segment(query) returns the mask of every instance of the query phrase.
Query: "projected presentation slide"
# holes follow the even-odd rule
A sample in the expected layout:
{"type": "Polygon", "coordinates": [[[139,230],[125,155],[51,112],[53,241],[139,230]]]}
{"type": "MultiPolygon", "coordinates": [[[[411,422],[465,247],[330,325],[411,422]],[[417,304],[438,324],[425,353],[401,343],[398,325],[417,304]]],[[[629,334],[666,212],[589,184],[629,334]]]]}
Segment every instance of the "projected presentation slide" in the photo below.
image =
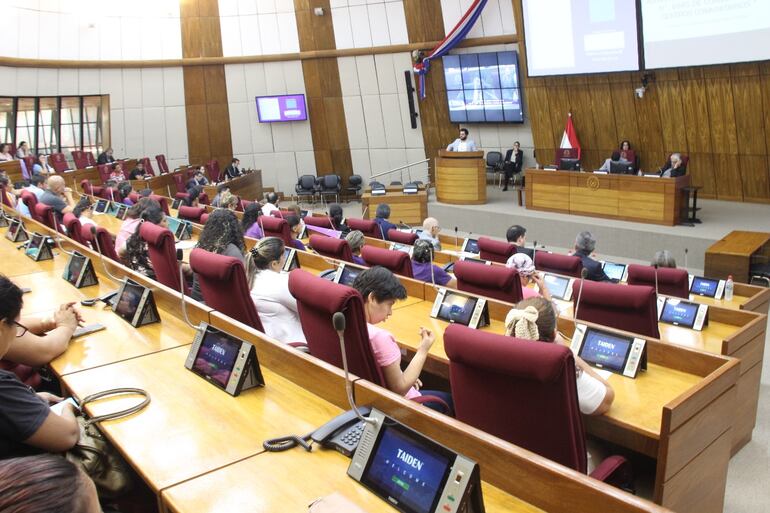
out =
{"type": "Polygon", "coordinates": [[[641,0],[645,67],[649,69],[750,61],[770,59],[770,0],[711,0],[705,1],[683,0],[641,0]]]}
{"type": "Polygon", "coordinates": [[[584,0],[576,2],[569,0],[523,0],[523,6],[527,60],[529,76],[539,76],[626,71],[639,70],[636,6],[635,0],[584,0]]]}

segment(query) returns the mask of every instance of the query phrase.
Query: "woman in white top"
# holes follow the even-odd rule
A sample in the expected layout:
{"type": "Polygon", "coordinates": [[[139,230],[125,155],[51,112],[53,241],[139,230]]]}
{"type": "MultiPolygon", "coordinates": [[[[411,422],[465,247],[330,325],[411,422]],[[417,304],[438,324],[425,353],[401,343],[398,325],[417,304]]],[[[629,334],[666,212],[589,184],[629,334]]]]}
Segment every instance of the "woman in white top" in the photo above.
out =
{"type": "Polygon", "coordinates": [[[18,159],[22,159],[30,155],[30,154],[27,142],[23,141],[19,143],[19,146],[16,153],[16,158],[18,159]]]}
{"type": "Polygon", "coordinates": [[[249,283],[252,298],[266,334],[282,342],[306,342],[299,316],[296,299],[289,293],[288,282],[288,273],[282,273],[281,270],[285,262],[283,241],[275,237],[267,237],[260,240],[250,252],[247,266],[250,278],[249,283]]]}
{"type": "Polygon", "coordinates": [[[90,225],[97,226],[95,222],[92,220],[93,210],[93,205],[87,196],[82,196],[79,202],[73,210],[73,214],[78,218],[82,226],[90,225]]]}

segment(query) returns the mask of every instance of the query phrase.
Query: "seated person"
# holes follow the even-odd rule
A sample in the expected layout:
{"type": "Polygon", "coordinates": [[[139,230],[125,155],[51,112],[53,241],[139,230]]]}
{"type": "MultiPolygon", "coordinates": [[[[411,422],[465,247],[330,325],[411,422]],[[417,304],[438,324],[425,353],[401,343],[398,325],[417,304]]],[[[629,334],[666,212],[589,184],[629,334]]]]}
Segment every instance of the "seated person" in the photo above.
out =
{"type": "MultiPolygon", "coordinates": [[[[0,440],[0,459],[47,451],[57,453],[69,450],[78,442],[80,429],[75,416],[75,410],[73,404],[66,404],[60,415],[50,410],[50,405],[64,400],[47,392],[36,393],[28,386],[21,382],[14,373],[0,369],[0,440]]],[[[5,357],[17,337],[25,335],[28,330],[19,320],[22,307],[22,290],[5,276],[0,276],[0,358],[5,357]]]]}
{"type": "Polygon", "coordinates": [[[98,165],[104,164],[108,164],[116,161],[113,156],[113,149],[108,147],[105,151],[98,155],[97,160],[98,165]]]}
{"type": "MultiPolygon", "coordinates": [[[[563,339],[557,330],[557,315],[551,303],[543,297],[522,300],[508,314],[505,321],[506,329],[506,335],[513,336],[520,339],[559,343],[569,347],[570,341],[563,339]]],[[[589,365],[575,354],[575,360],[578,398],[580,411],[586,415],[602,415],[609,410],[614,399],[614,391],[609,383],[605,380],[589,365]]]]}
{"type": "Polygon", "coordinates": [[[535,250],[534,248],[526,248],[526,234],[527,230],[523,227],[519,225],[511,225],[506,232],[506,239],[508,242],[516,245],[516,249],[518,253],[523,253],[527,255],[533,259],[535,250]]]}
{"type": "Polygon", "coordinates": [[[433,284],[447,287],[456,288],[456,280],[442,268],[432,263],[433,259],[433,247],[430,242],[423,240],[416,240],[413,248],[411,265],[414,279],[433,284]]]}
{"type": "Polygon", "coordinates": [[[299,218],[301,228],[300,233],[304,233],[306,225],[305,224],[302,215],[302,210],[298,204],[291,204],[285,209],[295,215],[299,218]]]}
{"type": "Polygon", "coordinates": [[[298,312],[297,301],[290,293],[288,285],[289,274],[280,272],[285,262],[284,251],[285,247],[283,241],[276,237],[265,237],[258,242],[254,248],[250,251],[248,276],[252,299],[261,319],[266,334],[282,342],[306,342],[298,312]]]}
{"type": "Polygon", "coordinates": [[[418,238],[421,240],[426,240],[431,243],[436,251],[441,251],[441,243],[439,239],[439,234],[441,230],[438,220],[432,217],[427,217],[423,223],[423,231],[419,233],[418,238]]]}
{"type": "Polygon", "coordinates": [[[2,143],[0,146],[0,161],[10,161],[14,160],[14,156],[11,152],[11,144],[6,143],[2,143]]]}
{"type": "Polygon", "coordinates": [[[72,212],[76,204],[72,195],[72,190],[65,185],[64,177],[55,175],[48,178],[48,188],[42,196],[40,200],[41,203],[51,206],[58,216],[58,222],[62,222],[63,214],[72,212]]]}
{"type": "Polygon", "coordinates": [[[30,179],[30,185],[26,189],[33,193],[39,201],[47,188],[47,176],[39,174],[34,174],[30,179]]]}
{"type": "MultiPolygon", "coordinates": [[[[507,191],[509,183],[514,176],[514,175],[518,175],[522,172],[523,160],[523,151],[521,150],[519,141],[515,141],[512,148],[507,151],[503,161],[504,179],[504,186],[503,191],[507,191]]],[[[523,184],[523,174],[522,176],[522,186],[523,184]]]]}
{"type": "Polygon", "coordinates": [[[129,175],[129,179],[132,180],[144,179],[147,175],[146,171],[144,168],[144,164],[142,161],[138,161],[135,168],[131,171],[129,175]]]}
{"type": "Polygon", "coordinates": [[[65,458],[57,455],[38,455],[0,460],[0,511],[17,512],[102,513],[96,488],[91,478],[76,465],[65,458]]]}
{"type": "Polygon", "coordinates": [[[199,207],[199,198],[203,190],[202,187],[196,186],[191,187],[187,191],[188,196],[182,200],[182,205],[190,207],[199,207]]]}
{"type": "Polygon", "coordinates": [[[193,187],[201,187],[208,185],[209,183],[208,179],[205,176],[205,167],[200,167],[197,171],[196,169],[194,176],[187,182],[186,187],[188,191],[193,187]]]}
{"type": "Polygon", "coordinates": [[[626,163],[626,162],[635,167],[636,167],[636,156],[634,150],[632,150],[630,145],[630,141],[626,140],[623,140],[620,145],[620,154],[621,162],[626,163]]]}
{"type": "MultiPolygon", "coordinates": [[[[140,236],[139,225],[142,223],[138,223],[136,228],[132,235],[127,239],[125,246],[125,253],[127,264],[131,269],[140,273],[151,279],[156,279],[155,272],[148,251],[148,245],[140,236]]],[[[145,207],[140,216],[141,222],[149,222],[163,227],[168,228],[166,217],[161,207],[156,201],[153,201],[145,207]]]]}
{"type": "MultiPolygon", "coordinates": [[[[375,266],[360,273],[351,286],[362,295],[369,339],[375,360],[381,369],[388,389],[409,399],[423,395],[419,390],[422,384],[419,377],[435,339],[435,335],[429,330],[423,327],[418,328],[422,340],[416,353],[402,372],[401,365],[401,351],[392,334],[376,325],[386,320],[392,313],[392,308],[396,301],[406,299],[407,295],[405,288],[391,271],[381,266],[375,266]]],[[[433,391],[424,391],[425,395],[433,395],[441,398],[451,406],[451,395],[445,392],[433,391]]]]}
{"type": "Polygon", "coordinates": [[[673,178],[686,175],[686,166],[685,166],[680,153],[673,153],[668,162],[661,167],[659,173],[660,177],[673,178]]]}
{"type": "Polygon", "coordinates": [[[332,226],[332,229],[342,232],[342,234],[346,234],[351,230],[344,222],[344,216],[342,207],[339,204],[335,203],[329,206],[329,215],[332,226]]]}
{"type": "Polygon", "coordinates": [[[301,219],[297,216],[293,215],[289,215],[286,219],[290,229],[290,233],[292,238],[292,246],[296,249],[306,251],[306,247],[303,242],[299,238],[302,233],[301,219]]]}
{"type": "Polygon", "coordinates": [[[522,295],[523,299],[528,299],[534,297],[543,297],[549,301],[553,300],[549,290],[545,284],[542,275],[536,271],[535,266],[531,258],[524,253],[516,253],[507,261],[506,266],[510,268],[514,268],[518,271],[522,287],[522,295]],[[529,286],[532,284],[537,285],[538,290],[529,286]]]}
{"type": "Polygon", "coordinates": [[[670,251],[666,250],[656,251],[651,263],[651,266],[656,266],[656,264],[658,268],[677,268],[676,262],[673,256],[670,251]]]}
{"type": "MultiPolygon", "coordinates": [[[[236,258],[243,263],[245,248],[243,231],[238,219],[231,210],[217,209],[212,212],[200,233],[196,247],[212,253],[236,258]]],[[[203,299],[195,273],[190,295],[199,302],[203,299]]]]}
{"type": "Polygon", "coordinates": [[[264,205],[261,207],[263,215],[271,215],[274,210],[278,210],[279,199],[278,195],[274,192],[269,192],[266,196],[264,205]]]}
{"type": "Polygon", "coordinates": [[[238,197],[232,194],[228,191],[223,193],[220,197],[219,206],[221,208],[230,210],[234,212],[237,208],[239,201],[238,197]]]}
{"type": "Polygon", "coordinates": [[[365,238],[363,233],[359,230],[354,230],[349,232],[345,238],[349,244],[353,257],[353,263],[364,266],[367,265],[361,255],[361,249],[365,244],[365,238]]]}
{"type": "Polygon", "coordinates": [[[599,169],[600,171],[604,171],[610,173],[620,173],[622,170],[626,175],[628,172],[628,166],[631,164],[621,160],[621,155],[619,151],[614,151],[611,155],[611,157],[605,160],[605,161],[599,169]]]}
{"type": "Polygon", "coordinates": [[[18,191],[13,188],[8,177],[6,176],[0,176],[0,186],[4,186],[3,194],[5,194],[5,201],[11,204],[16,211],[20,214],[27,217],[31,217],[31,214],[26,204],[16,194],[18,191]]]}
{"type": "Polygon", "coordinates": [[[87,196],[82,196],[80,200],[76,206],[73,210],[73,215],[78,218],[82,226],[86,226],[90,225],[97,226],[97,224],[93,221],[92,217],[93,213],[93,205],[90,200],[87,196]]]}
{"type": "Polygon", "coordinates": [[[47,176],[55,173],[54,168],[48,164],[48,156],[43,154],[39,154],[37,163],[33,164],[33,170],[32,168],[33,175],[42,175],[47,176]]]}
{"type": "Polygon", "coordinates": [[[381,202],[376,209],[376,216],[374,220],[378,225],[380,229],[382,238],[383,240],[388,241],[388,231],[391,229],[397,229],[397,226],[389,221],[391,213],[391,209],[389,205],[381,202]]]}
{"type": "Polygon", "coordinates": [[[112,171],[109,176],[109,180],[116,182],[121,182],[126,180],[125,174],[123,172],[121,163],[116,163],[112,171]]]}
{"type": "Polygon", "coordinates": [[[211,203],[211,206],[216,207],[220,207],[220,199],[223,193],[228,192],[229,194],[230,190],[229,184],[222,183],[217,186],[217,193],[214,197],[211,203]]]}
{"type": "Polygon", "coordinates": [[[591,258],[596,246],[596,240],[590,231],[582,231],[576,238],[573,255],[581,258],[583,268],[588,271],[586,279],[593,281],[612,281],[603,271],[601,263],[591,258]]]}
{"type": "Polygon", "coordinates": [[[126,215],[116,236],[115,243],[115,251],[121,258],[125,258],[126,254],[126,242],[136,231],[142,221],[141,216],[145,208],[151,204],[155,204],[160,208],[159,204],[154,200],[148,197],[142,197],[137,203],[127,210],[126,215]]]}
{"type": "Polygon", "coordinates": [[[244,236],[256,239],[261,239],[264,235],[258,219],[262,214],[261,208],[259,204],[255,202],[246,206],[243,213],[241,224],[244,231],[244,236]]]}
{"type": "Polygon", "coordinates": [[[129,206],[133,206],[133,201],[129,197],[134,191],[134,190],[130,182],[126,181],[119,183],[117,188],[120,194],[123,199],[122,204],[129,206]]]}

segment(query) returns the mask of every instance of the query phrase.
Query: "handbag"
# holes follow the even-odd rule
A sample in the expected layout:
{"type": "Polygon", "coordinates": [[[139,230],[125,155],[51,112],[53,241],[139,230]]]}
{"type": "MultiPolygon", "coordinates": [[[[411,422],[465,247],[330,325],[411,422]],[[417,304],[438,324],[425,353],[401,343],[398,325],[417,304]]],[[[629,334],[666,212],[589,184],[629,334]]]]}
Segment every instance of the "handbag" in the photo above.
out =
{"type": "Polygon", "coordinates": [[[132,472],[129,466],[117,451],[97,428],[96,423],[123,418],[142,410],[150,403],[150,396],[146,391],[134,388],[116,388],[89,395],[80,402],[80,407],[83,412],[86,404],[108,397],[127,395],[141,395],[145,399],[140,403],[124,410],[90,418],[86,417],[85,413],[77,417],[80,431],[80,438],[76,445],[66,453],[66,458],[84,471],[94,481],[100,498],[111,499],[117,498],[130,490],[133,485],[132,472]]]}

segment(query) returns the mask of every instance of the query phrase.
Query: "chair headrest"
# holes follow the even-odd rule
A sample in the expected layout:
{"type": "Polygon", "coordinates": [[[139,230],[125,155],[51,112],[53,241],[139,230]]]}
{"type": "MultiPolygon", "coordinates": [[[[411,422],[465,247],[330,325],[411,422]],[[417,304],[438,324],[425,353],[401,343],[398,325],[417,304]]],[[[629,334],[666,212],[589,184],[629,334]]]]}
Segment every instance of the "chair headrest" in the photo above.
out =
{"type": "Polygon", "coordinates": [[[148,243],[154,246],[159,246],[165,242],[171,244],[173,247],[174,241],[174,237],[171,231],[165,228],[150,222],[142,222],[139,228],[140,232],[140,237],[148,243]]]}
{"type": "Polygon", "coordinates": [[[345,247],[350,247],[347,241],[343,239],[337,239],[337,238],[314,234],[310,236],[310,244],[313,249],[320,252],[328,253],[341,254],[344,250],[345,247]]]}
{"type": "Polygon", "coordinates": [[[347,218],[346,222],[351,230],[359,230],[365,233],[371,232],[377,230],[376,223],[372,220],[353,218],[347,218]]]}
{"type": "MultiPolygon", "coordinates": [[[[657,271],[657,278],[659,283],[677,283],[685,281],[689,281],[689,274],[687,270],[674,268],[659,268],[657,271]]],[[[651,266],[646,266],[634,264],[629,264],[628,271],[629,280],[637,280],[654,284],[655,278],[655,268],[651,266]]]]}
{"type": "Polygon", "coordinates": [[[48,215],[53,209],[54,208],[50,206],[41,202],[37,202],[35,206],[35,210],[37,214],[41,216],[48,215]]]}
{"type": "Polygon", "coordinates": [[[485,251],[496,254],[509,256],[515,253],[516,251],[515,245],[507,242],[498,241],[487,237],[478,237],[478,243],[479,249],[485,251]]]}
{"type": "Polygon", "coordinates": [[[194,218],[198,218],[202,215],[205,210],[203,207],[195,207],[180,205],[178,211],[179,217],[194,218]]]}
{"type": "Polygon", "coordinates": [[[308,215],[304,219],[305,224],[327,228],[332,228],[331,221],[329,217],[323,216],[313,216],[308,215]]]}
{"type": "Polygon", "coordinates": [[[313,308],[331,314],[339,311],[343,311],[347,303],[353,298],[357,297],[362,299],[358,291],[352,288],[321,278],[301,269],[294,269],[289,276],[289,290],[293,296],[297,297],[301,295],[304,303],[313,308]]]}
{"type": "Polygon", "coordinates": [[[519,272],[515,269],[497,265],[487,266],[476,262],[456,261],[454,268],[454,272],[458,280],[460,280],[480,286],[491,286],[502,289],[509,289],[519,279],[519,272]]]}
{"type": "Polygon", "coordinates": [[[388,240],[399,243],[404,244],[413,245],[418,238],[417,234],[412,232],[404,232],[396,229],[390,228],[387,233],[388,240]]]}
{"type": "Polygon", "coordinates": [[[373,266],[376,265],[380,265],[390,269],[400,267],[403,265],[412,265],[409,263],[410,259],[408,253],[366,245],[361,248],[361,255],[367,263],[373,266]]]}
{"type": "Polygon", "coordinates": [[[190,266],[195,273],[217,280],[228,281],[238,267],[244,268],[242,262],[234,257],[212,253],[200,248],[194,248],[190,254],[190,266]]]}
{"type": "Polygon", "coordinates": [[[272,232],[278,232],[282,231],[282,226],[284,223],[288,229],[288,223],[285,219],[271,216],[260,216],[259,221],[263,228],[272,232]]]}
{"type": "MultiPolygon", "coordinates": [[[[583,302],[612,309],[628,308],[637,309],[642,309],[651,302],[654,302],[655,291],[653,287],[645,285],[621,285],[612,283],[596,282],[586,280],[583,285],[583,289],[581,297],[581,305],[583,302]]],[[[573,281],[573,298],[577,298],[578,292],[580,285],[580,280],[573,281]]]]}

